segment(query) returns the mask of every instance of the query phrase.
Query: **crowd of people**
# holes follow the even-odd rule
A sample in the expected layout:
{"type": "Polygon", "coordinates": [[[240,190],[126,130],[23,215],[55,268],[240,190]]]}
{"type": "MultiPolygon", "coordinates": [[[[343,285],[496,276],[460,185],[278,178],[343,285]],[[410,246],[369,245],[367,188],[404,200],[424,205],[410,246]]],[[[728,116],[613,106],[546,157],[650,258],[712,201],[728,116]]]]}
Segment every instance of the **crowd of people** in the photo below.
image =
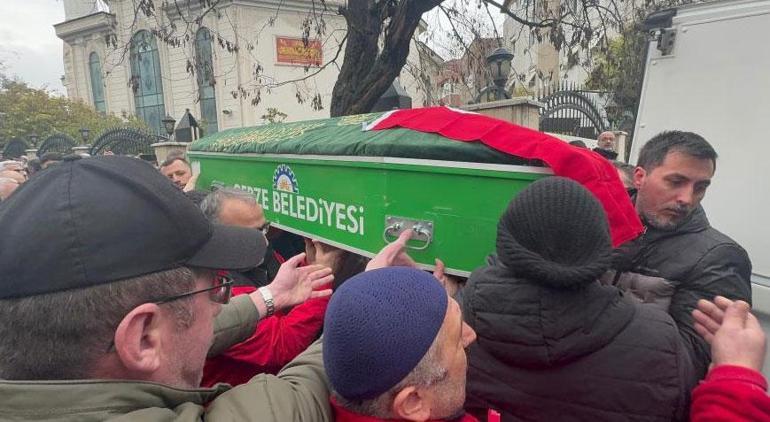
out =
{"type": "MultiPolygon", "coordinates": [[[[646,230],[639,238],[613,249],[606,215],[599,201],[579,183],[556,175],[538,180],[513,197],[498,221],[495,251],[467,280],[447,275],[439,259],[433,274],[420,270],[405,250],[412,232],[406,231],[371,259],[271,227],[255,196],[238,189],[196,190],[196,175],[183,153],[172,154],[157,167],[129,156],[57,157],[40,165],[9,160],[0,164],[0,420],[26,421],[179,420],[371,421],[770,421],[770,401],[764,376],[765,335],[751,309],[751,264],[745,249],[710,225],[700,204],[715,173],[717,154],[705,139],[691,132],[661,132],[644,145],[635,167],[616,165],[646,230]]],[[[597,149],[613,152],[613,143],[602,133],[597,149]]],[[[610,160],[617,156],[595,151],[610,160]]]]}

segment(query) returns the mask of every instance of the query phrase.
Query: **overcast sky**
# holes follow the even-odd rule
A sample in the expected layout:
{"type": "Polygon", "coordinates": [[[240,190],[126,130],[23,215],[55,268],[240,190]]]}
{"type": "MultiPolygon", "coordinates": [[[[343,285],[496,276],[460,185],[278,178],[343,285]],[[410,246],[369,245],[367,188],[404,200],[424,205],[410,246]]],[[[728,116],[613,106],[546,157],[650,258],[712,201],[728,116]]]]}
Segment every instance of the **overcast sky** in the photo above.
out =
{"type": "Polygon", "coordinates": [[[0,60],[5,67],[5,74],[16,75],[33,86],[38,87],[45,86],[62,94],[66,93],[59,78],[63,75],[62,41],[56,37],[53,25],[64,20],[64,8],[60,0],[0,0],[0,60]]]}

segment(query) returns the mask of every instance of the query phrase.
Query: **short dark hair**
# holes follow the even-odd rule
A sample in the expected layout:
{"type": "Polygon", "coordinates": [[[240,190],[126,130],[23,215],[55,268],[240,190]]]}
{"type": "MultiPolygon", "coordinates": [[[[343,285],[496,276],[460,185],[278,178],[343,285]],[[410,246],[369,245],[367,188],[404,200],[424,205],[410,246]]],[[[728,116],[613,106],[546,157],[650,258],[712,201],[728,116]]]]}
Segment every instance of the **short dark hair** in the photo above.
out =
{"type": "Polygon", "coordinates": [[[357,274],[364,272],[369,261],[369,259],[365,257],[355,253],[347,251],[343,251],[338,268],[335,272],[335,276],[333,282],[333,290],[335,291],[347,280],[357,274]]]}
{"type": "Polygon", "coordinates": [[[188,168],[192,168],[189,162],[182,156],[178,155],[171,155],[164,160],[163,163],[161,163],[159,167],[161,168],[169,166],[178,160],[183,162],[188,168]]]}
{"type": "Polygon", "coordinates": [[[662,164],[666,156],[671,152],[680,152],[695,158],[711,160],[716,170],[716,165],[717,153],[709,143],[701,136],[693,132],[679,131],[665,131],[658,134],[648,141],[641,149],[636,165],[650,171],[662,164]]]}
{"type": "Polygon", "coordinates": [[[587,145],[581,140],[574,140],[569,142],[569,144],[573,146],[583,148],[587,148],[587,145]]]}
{"type": "MultiPolygon", "coordinates": [[[[13,380],[54,380],[87,379],[94,363],[99,356],[107,352],[120,321],[135,307],[163,297],[170,297],[194,290],[195,276],[189,268],[181,267],[173,269],[91,287],[20,298],[0,300],[0,379],[13,380]]],[[[176,313],[178,324],[183,327],[191,324],[194,318],[190,300],[178,300],[162,306],[168,306],[176,313]]]]}

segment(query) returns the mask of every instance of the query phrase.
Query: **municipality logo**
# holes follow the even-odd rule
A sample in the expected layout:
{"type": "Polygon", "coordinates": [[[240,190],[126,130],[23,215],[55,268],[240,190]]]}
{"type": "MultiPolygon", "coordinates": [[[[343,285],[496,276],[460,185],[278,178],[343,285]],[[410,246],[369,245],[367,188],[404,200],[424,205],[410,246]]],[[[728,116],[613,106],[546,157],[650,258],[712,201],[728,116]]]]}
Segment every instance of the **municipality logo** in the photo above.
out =
{"type": "Polygon", "coordinates": [[[288,165],[282,164],[275,169],[273,180],[273,188],[279,191],[294,193],[298,193],[299,191],[297,180],[294,173],[288,165]]]}

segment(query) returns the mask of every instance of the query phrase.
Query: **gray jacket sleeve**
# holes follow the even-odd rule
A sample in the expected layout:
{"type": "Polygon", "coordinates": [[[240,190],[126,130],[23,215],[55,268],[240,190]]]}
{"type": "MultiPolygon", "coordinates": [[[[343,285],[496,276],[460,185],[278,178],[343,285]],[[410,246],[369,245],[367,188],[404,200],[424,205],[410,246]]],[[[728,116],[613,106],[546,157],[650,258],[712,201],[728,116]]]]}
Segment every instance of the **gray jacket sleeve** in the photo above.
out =
{"type": "Polygon", "coordinates": [[[277,376],[262,374],[256,376],[247,383],[234,388],[224,393],[211,402],[207,409],[205,420],[212,421],[240,421],[257,420],[267,422],[307,421],[320,422],[332,421],[332,413],[329,402],[329,385],[323,366],[321,340],[318,340],[279,372],[277,376]]]}
{"type": "Polygon", "coordinates": [[[684,342],[691,355],[693,363],[698,379],[702,379],[705,375],[711,359],[710,348],[704,339],[695,331],[692,313],[700,299],[713,300],[715,296],[720,295],[735,300],[739,299],[751,303],[751,264],[746,251],[736,244],[720,244],[709,251],[701,258],[690,273],[690,277],[679,285],[672,299],[669,312],[676,322],[684,342]]]}
{"type": "Polygon", "coordinates": [[[243,341],[250,337],[255,331],[259,315],[256,307],[251,299],[248,295],[241,295],[232,298],[229,304],[223,305],[221,311],[215,320],[214,325],[214,341],[208,353],[209,357],[216,356],[233,345],[243,341]]]}

